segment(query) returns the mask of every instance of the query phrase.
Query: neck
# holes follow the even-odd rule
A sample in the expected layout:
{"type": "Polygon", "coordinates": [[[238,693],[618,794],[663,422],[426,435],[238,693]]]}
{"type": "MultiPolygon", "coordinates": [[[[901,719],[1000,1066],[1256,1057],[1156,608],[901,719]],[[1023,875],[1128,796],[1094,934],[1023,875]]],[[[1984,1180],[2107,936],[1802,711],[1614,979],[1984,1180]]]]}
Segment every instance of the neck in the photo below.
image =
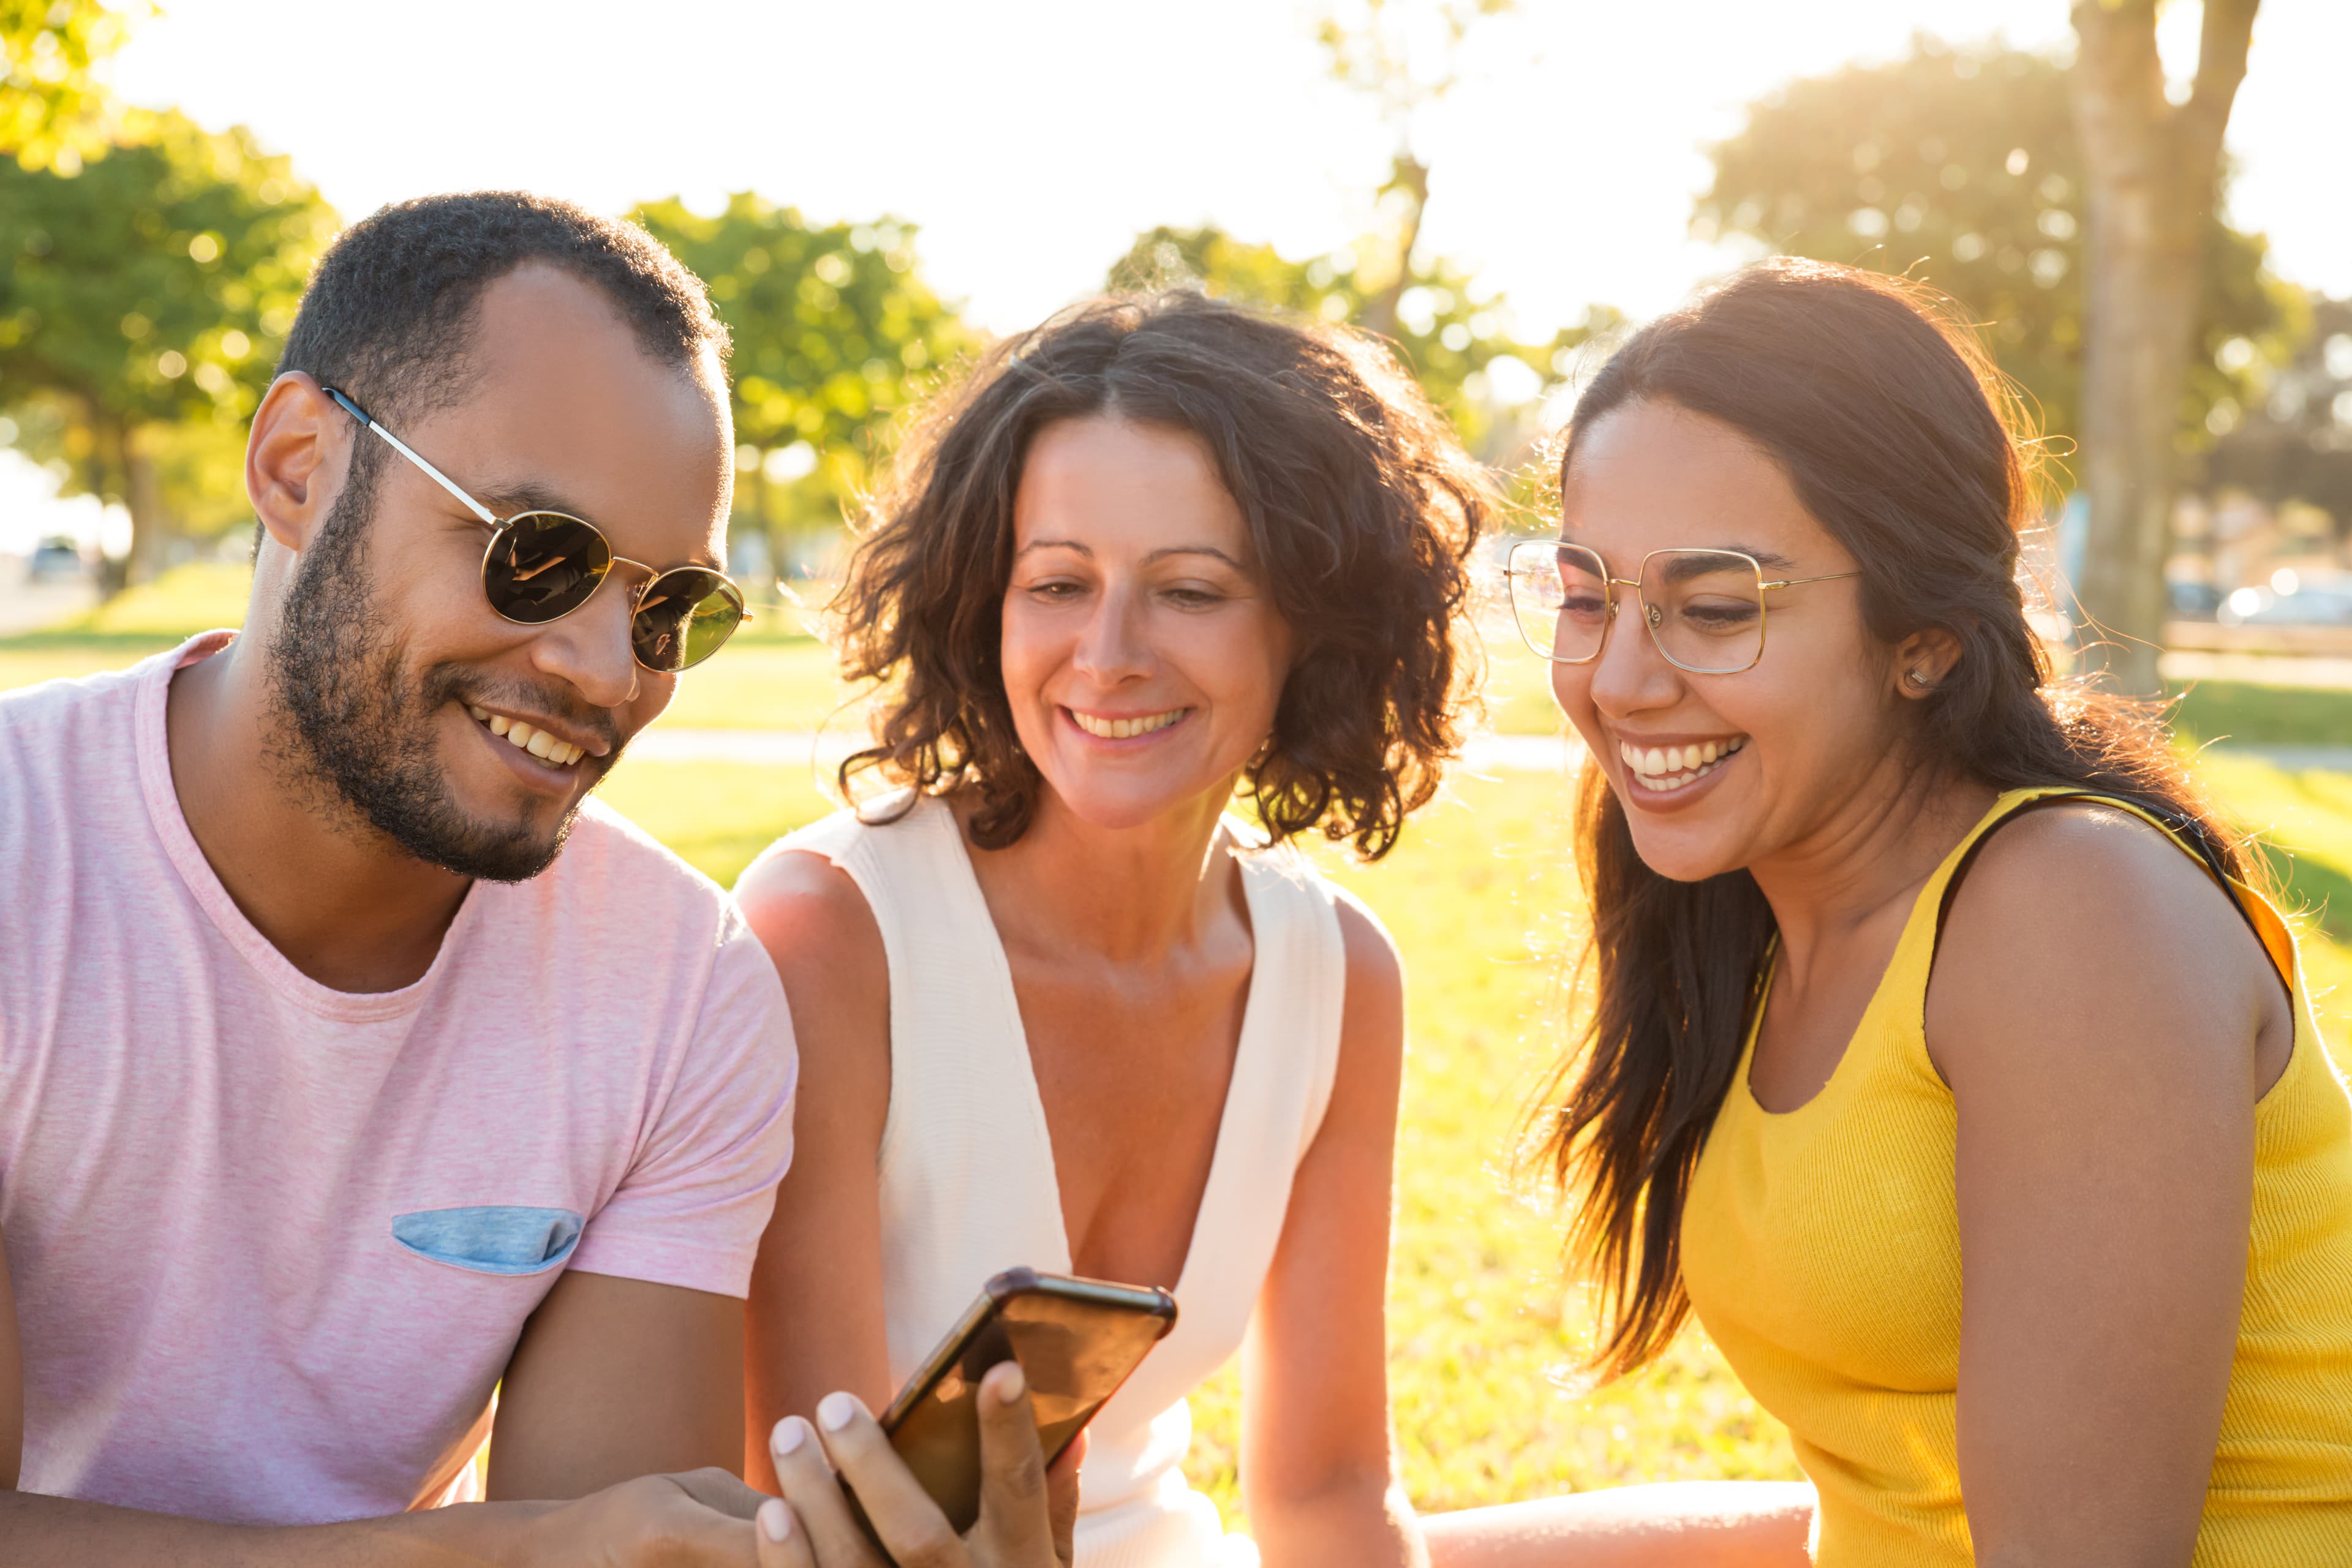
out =
{"type": "Polygon", "coordinates": [[[1925,781],[1916,763],[1899,748],[1891,748],[1874,762],[1867,776],[1829,815],[1790,845],[1748,867],[1777,920],[1785,967],[1801,974],[1816,952],[1835,953],[1843,942],[1908,901],[1996,798],[1990,787],[1966,780],[1925,781]]]}
{"type": "Polygon", "coordinates": [[[327,785],[288,762],[290,742],[268,688],[265,649],[257,637],[240,637],[226,649],[177,673],[169,687],[165,735],[174,792],[194,839],[241,913],[303,974],[337,990],[362,993],[393,990],[415,982],[428,969],[470,882],[407,854],[359,816],[327,785]]]}
{"type": "Polygon", "coordinates": [[[1235,896],[1230,861],[1218,844],[1222,813],[1232,794],[1230,779],[1223,791],[1212,791],[1145,824],[1125,828],[1103,828],[1077,817],[1049,789],[1045,791],[1030,827],[1015,844],[1001,850],[974,852],[973,865],[1003,937],[1062,952],[1081,951],[1114,963],[1151,963],[1195,942],[1235,896]]]}

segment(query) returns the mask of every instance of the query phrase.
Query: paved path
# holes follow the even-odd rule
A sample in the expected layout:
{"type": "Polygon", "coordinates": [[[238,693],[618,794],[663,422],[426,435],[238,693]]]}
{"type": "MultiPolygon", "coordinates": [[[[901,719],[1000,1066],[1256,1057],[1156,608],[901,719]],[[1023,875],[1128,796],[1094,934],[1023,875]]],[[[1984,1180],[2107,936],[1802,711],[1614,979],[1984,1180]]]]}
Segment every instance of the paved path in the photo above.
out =
{"type": "MultiPolygon", "coordinates": [[[[631,756],[674,762],[717,761],[832,771],[859,742],[849,731],[817,732],[786,731],[667,728],[657,723],[637,738],[629,748],[631,756]]],[[[1465,765],[1472,773],[1565,771],[1582,763],[1582,743],[1562,736],[1485,735],[1475,738],[1465,750],[1465,765]]],[[[2352,771],[2352,746],[2276,748],[2225,745],[2215,748],[2221,754],[2258,758],[2290,770],[2352,771]]]]}

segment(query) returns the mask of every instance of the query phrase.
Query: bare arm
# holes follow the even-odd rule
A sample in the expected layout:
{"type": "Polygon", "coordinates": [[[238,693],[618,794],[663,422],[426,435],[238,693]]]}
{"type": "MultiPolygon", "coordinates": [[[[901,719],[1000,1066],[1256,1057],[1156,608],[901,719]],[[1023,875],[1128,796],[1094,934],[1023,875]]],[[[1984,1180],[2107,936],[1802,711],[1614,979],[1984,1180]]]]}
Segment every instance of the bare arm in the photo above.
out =
{"type": "Polygon", "coordinates": [[[2140,822],[2104,807],[2065,806],[2023,818],[1994,837],[1955,903],[1927,1005],[1928,1043],[1958,1105],[1958,1192],[1964,1273],[1958,1426],[1963,1492],[1979,1562],[1992,1566],[2189,1563],[2218,1441],[2245,1281],[2252,1202],[2255,1103],[2293,1036],[2284,991],[2260,946],[2204,872],[2140,822]]]}
{"type": "Polygon", "coordinates": [[[734,1471],[743,1457],[741,1301],[710,1292],[574,1270],[564,1273],[524,1327],[502,1383],[491,1450],[488,1494],[493,1500],[574,1499],[634,1478],[710,1468],[734,1471]]]}
{"type": "Polygon", "coordinates": [[[824,1394],[845,1389],[881,1410],[891,1394],[883,1320],[880,1200],[877,1163],[889,1100],[888,968],[879,929],[855,882],[820,857],[794,851],[764,860],[737,889],[737,898],[783,980],[801,1055],[801,1106],[793,1164],[782,1183],[755,1264],[747,1326],[747,1474],[757,1486],[773,1484],[768,1433],[787,1414],[811,1417],[824,1394]]]}
{"type": "Polygon", "coordinates": [[[1339,910],[1349,970],[1334,1089],[1318,1133],[1295,1175],[1282,1239],[1256,1304],[1243,1359],[1244,1392],[1240,1468],[1254,1533],[1270,1568],[1422,1563],[1420,1541],[1396,1471],[1386,1381],[1385,1304],[1396,1121],[1403,1048],[1402,976],[1393,947],[1369,917],[1344,900],[1339,910]]]}

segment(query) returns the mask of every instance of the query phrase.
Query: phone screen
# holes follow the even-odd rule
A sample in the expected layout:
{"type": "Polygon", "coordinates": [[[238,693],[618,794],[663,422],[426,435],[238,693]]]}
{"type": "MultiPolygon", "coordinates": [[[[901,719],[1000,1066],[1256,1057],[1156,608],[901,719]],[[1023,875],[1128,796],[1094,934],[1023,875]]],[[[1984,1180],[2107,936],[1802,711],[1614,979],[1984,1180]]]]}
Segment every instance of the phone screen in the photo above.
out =
{"type": "Polygon", "coordinates": [[[1019,1362],[1030,1391],[1044,1454],[1049,1463],[1064,1451],[1166,1331],[1171,1319],[1166,1311],[1056,1292],[1049,1280],[998,1297],[985,1317],[964,1337],[958,1353],[889,1426],[893,1447],[960,1534],[977,1521],[981,1479],[975,1401],[980,1383],[990,1369],[1006,1359],[1019,1362]]]}

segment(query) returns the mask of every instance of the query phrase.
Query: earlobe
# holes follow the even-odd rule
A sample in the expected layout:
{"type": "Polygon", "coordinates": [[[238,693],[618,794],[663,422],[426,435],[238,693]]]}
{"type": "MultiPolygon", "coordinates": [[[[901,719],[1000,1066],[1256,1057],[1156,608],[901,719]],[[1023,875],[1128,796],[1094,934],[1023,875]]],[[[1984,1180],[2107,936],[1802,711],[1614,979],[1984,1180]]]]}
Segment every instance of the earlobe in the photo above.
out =
{"type": "Polygon", "coordinates": [[[1897,691],[1900,696],[1916,700],[1927,698],[1939,689],[1962,655],[1960,646],[1949,632],[1939,629],[1917,634],[1906,639],[1896,651],[1897,691]]]}
{"type": "Polygon", "coordinates": [[[331,508],[349,460],[348,420],[306,373],[289,372],[276,379],[257,412],[250,429],[246,459],[246,485],[257,519],[276,544],[298,553],[306,548],[331,508]]]}

